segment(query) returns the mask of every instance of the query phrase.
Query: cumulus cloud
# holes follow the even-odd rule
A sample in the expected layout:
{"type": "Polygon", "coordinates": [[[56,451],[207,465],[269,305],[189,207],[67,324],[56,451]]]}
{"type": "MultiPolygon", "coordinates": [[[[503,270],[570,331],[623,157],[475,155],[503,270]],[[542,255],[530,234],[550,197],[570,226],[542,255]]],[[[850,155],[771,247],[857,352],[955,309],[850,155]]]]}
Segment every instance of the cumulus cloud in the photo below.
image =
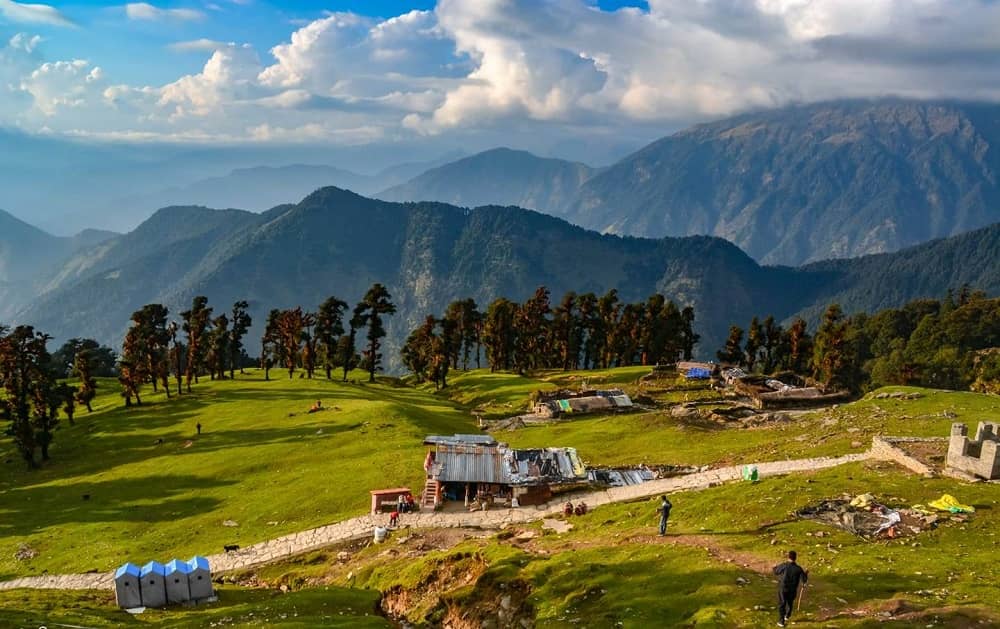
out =
{"type": "Polygon", "coordinates": [[[91,65],[87,60],[78,59],[70,61],[45,62],[20,82],[20,90],[31,95],[35,108],[47,117],[54,116],[60,108],[73,108],[85,105],[89,97],[100,92],[100,85],[104,77],[102,68],[91,65]]]}
{"type": "Polygon", "coordinates": [[[218,49],[236,45],[232,42],[226,43],[204,38],[200,39],[170,43],[167,47],[170,51],[183,53],[192,52],[213,52],[218,49]]]}
{"type": "Polygon", "coordinates": [[[50,5],[40,4],[19,3],[12,0],[0,0],[0,15],[13,22],[22,23],[43,24],[59,26],[74,26],[73,22],[57,9],[50,5]]]}
{"type": "MultiPolygon", "coordinates": [[[[439,0],[432,11],[413,10],[386,20],[347,12],[330,13],[294,28],[287,40],[260,54],[250,46],[204,39],[169,44],[169,51],[205,54],[203,70],[160,85],[106,85],[99,77],[86,84],[90,66],[53,66],[34,79],[29,75],[43,68],[33,54],[41,44],[38,38],[18,35],[8,43],[8,56],[34,60],[13,82],[54,129],[68,111],[82,111],[91,98],[103,107],[104,133],[174,134],[178,137],[248,138],[257,141],[305,141],[311,134],[321,141],[371,141],[403,135],[528,128],[543,134],[568,136],[598,127],[610,131],[671,127],[755,108],[822,99],[889,95],[1000,99],[1000,74],[995,71],[1000,52],[1000,2],[965,0],[649,0],[647,9],[602,10],[591,0],[439,0]],[[59,98],[56,85],[71,90],[59,98]]],[[[192,20],[205,16],[196,9],[164,9],[142,2],[125,8],[131,19],[192,20]]]]}
{"type": "Polygon", "coordinates": [[[160,8],[145,2],[138,3],[129,3],[124,6],[125,12],[127,17],[132,20],[145,21],[161,21],[165,20],[194,21],[200,20],[204,18],[205,14],[198,10],[186,8],[166,9],[160,8]]]}

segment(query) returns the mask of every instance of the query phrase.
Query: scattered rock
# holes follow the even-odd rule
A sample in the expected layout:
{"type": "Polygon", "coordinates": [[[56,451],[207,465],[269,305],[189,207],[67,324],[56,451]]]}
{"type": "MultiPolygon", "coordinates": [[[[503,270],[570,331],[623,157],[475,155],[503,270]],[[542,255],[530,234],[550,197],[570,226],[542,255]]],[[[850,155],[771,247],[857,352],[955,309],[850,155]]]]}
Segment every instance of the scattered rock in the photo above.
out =
{"type": "Polygon", "coordinates": [[[237,522],[229,519],[226,519],[222,524],[222,526],[227,527],[237,527],[239,526],[237,522]]]}
{"type": "Polygon", "coordinates": [[[542,522],[542,528],[555,531],[557,533],[564,533],[572,530],[573,526],[572,524],[561,520],[545,518],[542,522]]]}
{"type": "Polygon", "coordinates": [[[510,610],[512,606],[512,602],[511,595],[508,594],[501,597],[499,602],[500,606],[503,610],[510,610]]]}
{"type": "Polygon", "coordinates": [[[745,585],[749,584],[749,580],[743,577],[737,577],[736,582],[739,585],[745,585]]]}
{"type": "Polygon", "coordinates": [[[289,588],[287,584],[282,584],[279,589],[280,589],[281,592],[286,593],[289,591],[289,588]]]}
{"type": "Polygon", "coordinates": [[[27,544],[21,543],[14,555],[15,559],[19,561],[24,561],[32,559],[38,556],[38,552],[27,544]]]}
{"type": "Polygon", "coordinates": [[[350,556],[350,553],[346,551],[341,551],[337,553],[337,560],[340,561],[345,561],[349,560],[350,556]]]}

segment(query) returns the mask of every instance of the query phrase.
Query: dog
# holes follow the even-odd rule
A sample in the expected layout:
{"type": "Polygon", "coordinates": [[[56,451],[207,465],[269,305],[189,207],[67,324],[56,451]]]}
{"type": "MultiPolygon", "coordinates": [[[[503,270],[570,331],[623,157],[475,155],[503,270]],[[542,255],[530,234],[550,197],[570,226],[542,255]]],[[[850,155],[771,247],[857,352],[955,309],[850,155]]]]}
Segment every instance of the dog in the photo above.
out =
{"type": "Polygon", "coordinates": [[[232,544],[228,545],[224,545],[224,549],[226,553],[235,552],[239,550],[240,546],[236,544],[232,544]]]}

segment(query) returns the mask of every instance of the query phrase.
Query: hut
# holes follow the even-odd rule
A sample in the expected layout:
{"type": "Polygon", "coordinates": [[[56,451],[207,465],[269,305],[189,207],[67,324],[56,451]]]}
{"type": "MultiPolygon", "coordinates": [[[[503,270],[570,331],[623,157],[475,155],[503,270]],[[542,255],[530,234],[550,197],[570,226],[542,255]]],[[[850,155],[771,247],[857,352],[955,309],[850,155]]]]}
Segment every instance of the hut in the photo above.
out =
{"type": "Polygon", "coordinates": [[[386,510],[391,511],[395,510],[400,496],[406,497],[412,494],[410,489],[405,487],[376,490],[370,490],[371,500],[371,512],[373,516],[386,510]]]}
{"type": "Polygon", "coordinates": [[[140,589],[141,593],[142,605],[148,607],[164,607],[167,601],[166,597],[165,582],[165,567],[157,561],[151,561],[143,566],[140,571],[141,585],[140,589]]]}
{"type": "Polygon", "coordinates": [[[212,597],[214,593],[211,580],[211,573],[208,560],[200,556],[196,556],[187,562],[191,570],[188,575],[190,595],[192,600],[198,600],[212,597]]]}
{"type": "Polygon", "coordinates": [[[189,575],[192,571],[191,566],[186,562],[174,559],[166,564],[165,569],[166,594],[168,603],[184,603],[191,599],[189,584],[189,575]]]}
{"type": "Polygon", "coordinates": [[[142,601],[140,591],[140,568],[132,563],[125,563],[116,570],[114,574],[114,581],[117,605],[122,608],[128,609],[142,606],[142,601]]]}

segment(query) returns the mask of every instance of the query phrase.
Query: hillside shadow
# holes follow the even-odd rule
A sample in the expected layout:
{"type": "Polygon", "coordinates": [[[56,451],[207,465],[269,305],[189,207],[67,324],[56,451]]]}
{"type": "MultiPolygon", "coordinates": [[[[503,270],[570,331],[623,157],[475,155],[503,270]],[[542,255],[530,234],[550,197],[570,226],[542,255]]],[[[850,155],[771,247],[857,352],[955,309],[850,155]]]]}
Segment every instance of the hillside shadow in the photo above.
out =
{"type": "Polygon", "coordinates": [[[196,476],[171,474],[167,477],[149,476],[101,481],[80,482],[57,485],[38,485],[13,489],[7,492],[4,502],[0,509],[0,535],[30,535],[48,528],[69,524],[92,523],[146,522],[154,527],[156,521],[171,517],[172,513],[194,513],[212,511],[220,505],[219,499],[206,496],[188,495],[200,489],[215,488],[235,484],[233,480],[208,479],[196,476]]]}

